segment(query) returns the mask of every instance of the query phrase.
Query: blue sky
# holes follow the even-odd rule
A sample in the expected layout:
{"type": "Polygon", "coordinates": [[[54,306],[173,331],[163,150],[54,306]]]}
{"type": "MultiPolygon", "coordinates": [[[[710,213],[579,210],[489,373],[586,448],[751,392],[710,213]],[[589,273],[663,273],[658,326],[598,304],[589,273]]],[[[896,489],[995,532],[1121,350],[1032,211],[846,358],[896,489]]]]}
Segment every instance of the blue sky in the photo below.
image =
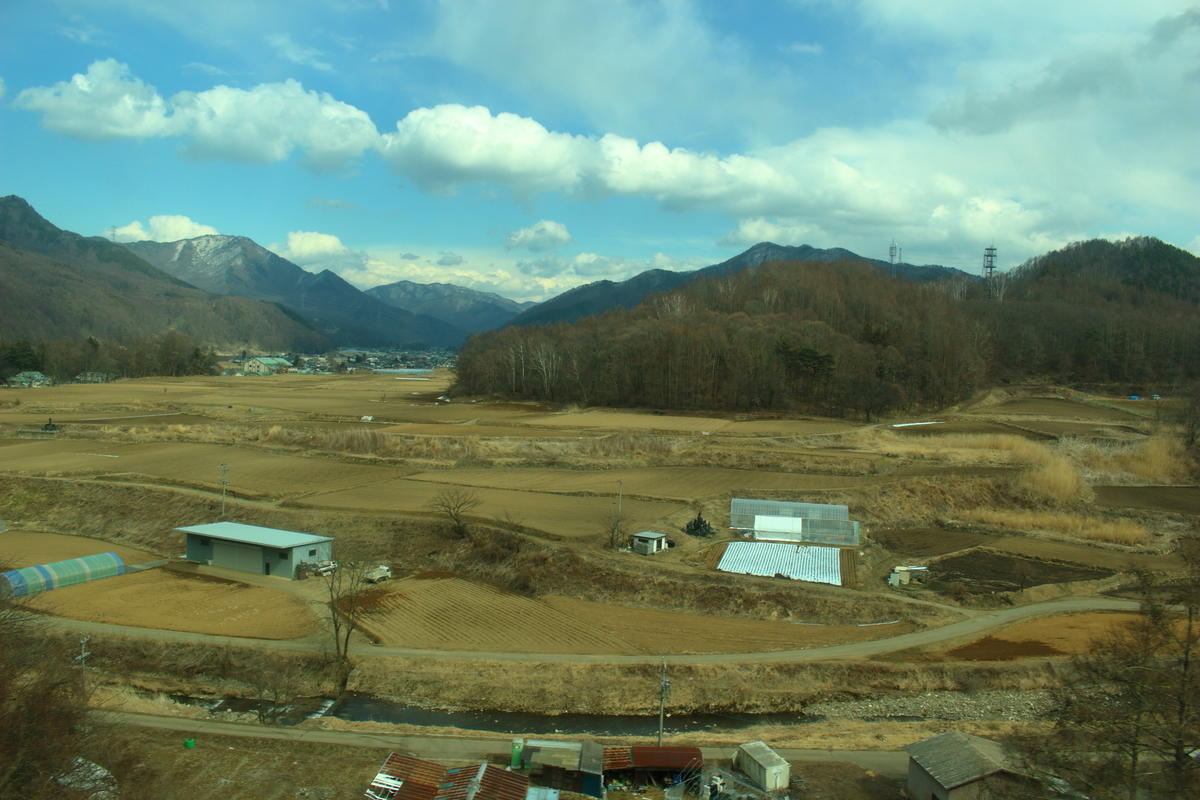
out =
{"type": "Polygon", "coordinates": [[[1076,239],[1148,234],[1200,253],[1200,5],[1172,0],[1092,2],[1011,0],[430,0],[7,0],[0,10],[0,194],[21,194],[56,225],[88,235],[167,241],[211,232],[248,236],[312,271],[330,267],[363,288],[400,279],[451,282],[520,299],[543,299],[584,282],[628,277],[650,267],[691,269],[726,259],[759,241],[843,248],[883,259],[893,238],[911,263],[941,263],[977,272],[983,247],[995,243],[1004,268],[1076,239]]]}

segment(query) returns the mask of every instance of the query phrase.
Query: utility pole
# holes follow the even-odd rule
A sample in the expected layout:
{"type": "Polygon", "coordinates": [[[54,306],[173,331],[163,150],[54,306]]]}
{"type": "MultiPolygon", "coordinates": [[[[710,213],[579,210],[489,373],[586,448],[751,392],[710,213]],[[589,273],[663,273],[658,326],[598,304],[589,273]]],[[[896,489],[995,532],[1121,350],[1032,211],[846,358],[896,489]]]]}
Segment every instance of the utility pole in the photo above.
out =
{"type": "Polygon", "coordinates": [[[658,733],[658,746],[662,746],[664,732],[665,710],[665,703],[669,696],[670,682],[667,676],[667,669],[664,655],[661,663],[660,686],[659,720],[658,733]]]}
{"type": "Polygon", "coordinates": [[[224,521],[225,513],[227,488],[229,484],[229,467],[227,463],[222,462],[218,467],[222,492],[221,497],[221,506],[220,517],[224,521]]]}

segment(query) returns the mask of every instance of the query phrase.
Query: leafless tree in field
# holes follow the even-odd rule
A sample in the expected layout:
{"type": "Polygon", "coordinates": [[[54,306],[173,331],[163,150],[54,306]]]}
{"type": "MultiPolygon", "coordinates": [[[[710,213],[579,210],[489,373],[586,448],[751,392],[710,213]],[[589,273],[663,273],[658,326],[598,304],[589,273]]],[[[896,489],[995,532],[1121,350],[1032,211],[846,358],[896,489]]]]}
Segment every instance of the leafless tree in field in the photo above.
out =
{"type": "Polygon", "coordinates": [[[456,535],[464,539],[467,533],[466,516],[482,502],[477,494],[467,489],[459,488],[447,488],[438,493],[430,502],[430,507],[437,511],[446,515],[452,523],[456,535]]]}

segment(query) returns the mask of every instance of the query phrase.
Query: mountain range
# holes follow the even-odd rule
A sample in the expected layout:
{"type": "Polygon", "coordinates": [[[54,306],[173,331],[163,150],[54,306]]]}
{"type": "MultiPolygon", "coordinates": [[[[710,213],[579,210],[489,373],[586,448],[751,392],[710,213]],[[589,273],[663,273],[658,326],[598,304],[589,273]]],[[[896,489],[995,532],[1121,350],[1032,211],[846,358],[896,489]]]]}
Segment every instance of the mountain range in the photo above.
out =
{"type": "Polygon", "coordinates": [[[284,305],[308,319],[332,340],[342,345],[416,347],[425,346],[457,347],[465,340],[464,331],[431,315],[414,313],[361,291],[330,270],[313,274],[242,236],[204,235],[199,237],[164,243],[147,241],[124,244],[129,251],[178,279],[215,294],[242,296],[284,305]]]}
{"type": "Polygon", "coordinates": [[[161,271],[118,244],[61,230],[43,218],[22,197],[8,196],[0,199],[0,336],[38,341],[93,337],[122,342],[175,330],[224,349],[253,349],[321,351],[331,344],[327,336],[298,314],[282,305],[234,296],[223,296],[204,291],[161,271]]]}
{"type": "Polygon", "coordinates": [[[677,288],[692,281],[712,275],[735,274],[749,267],[773,261],[831,263],[849,261],[864,262],[898,277],[917,282],[931,281],[960,276],[975,280],[979,278],[957,269],[934,265],[891,264],[881,260],[865,258],[842,248],[821,249],[808,246],[783,246],[764,241],[726,261],[693,271],[676,272],[660,269],[649,270],[621,282],[605,280],[577,287],[528,309],[511,320],[510,324],[525,325],[576,321],[584,317],[617,309],[633,308],[651,294],[677,288]]]}
{"type": "Polygon", "coordinates": [[[530,302],[520,303],[493,293],[481,292],[452,284],[439,283],[423,284],[404,280],[367,289],[366,293],[396,307],[412,310],[419,309],[468,333],[472,333],[502,327],[523,311],[537,304],[530,302]]]}

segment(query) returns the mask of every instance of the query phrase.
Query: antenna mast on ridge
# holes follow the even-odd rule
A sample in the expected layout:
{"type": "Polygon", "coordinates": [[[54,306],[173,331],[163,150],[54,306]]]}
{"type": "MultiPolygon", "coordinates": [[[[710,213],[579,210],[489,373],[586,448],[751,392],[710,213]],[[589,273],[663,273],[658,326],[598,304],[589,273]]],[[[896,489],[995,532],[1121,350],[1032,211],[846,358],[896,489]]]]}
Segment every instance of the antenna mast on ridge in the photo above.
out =
{"type": "Polygon", "coordinates": [[[990,282],[994,274],[997,249],[994,245],[985,248],[983,259],[983,277],[990,282]]]}

